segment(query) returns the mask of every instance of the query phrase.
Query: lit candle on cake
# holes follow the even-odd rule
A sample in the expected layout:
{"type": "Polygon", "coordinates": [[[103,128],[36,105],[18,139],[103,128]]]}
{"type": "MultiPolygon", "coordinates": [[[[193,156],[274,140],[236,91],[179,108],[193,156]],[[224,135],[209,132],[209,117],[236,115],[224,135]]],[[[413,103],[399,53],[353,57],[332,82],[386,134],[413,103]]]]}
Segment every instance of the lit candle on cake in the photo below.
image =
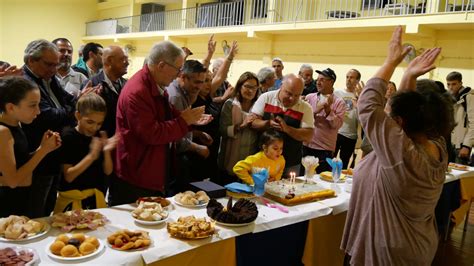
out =
{"type": "Polygon", "coordinates": [[[296,180],[296,174],[294,172],[290,172],[290,184],[294,184],[296,180]]]}

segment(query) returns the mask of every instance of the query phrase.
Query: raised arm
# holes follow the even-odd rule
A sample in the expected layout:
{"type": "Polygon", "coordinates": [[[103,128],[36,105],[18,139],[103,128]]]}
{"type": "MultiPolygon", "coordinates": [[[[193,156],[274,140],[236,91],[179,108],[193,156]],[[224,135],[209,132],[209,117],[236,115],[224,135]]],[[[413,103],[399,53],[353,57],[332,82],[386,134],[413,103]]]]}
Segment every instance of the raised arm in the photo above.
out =
{"type": "Polygon", "coordinates": [[[216,41],[214,41],[214,34],[213,34],[209,37],[207,48],[208,46],[208,51],[205,58],[203,60],[203,62],[202,62],[205,68],[209,68],[210,62],[214,53],[215,53],[216,45],[216,41]]]}
{"type": "Polygon", "coordinates": [[[400,91],[404,91],[409,90],[413,91],[416,90],[416,79],[420,76],[434,69],[435,67],[434,63],[437,57],[441,53],[441,48],[432,48],[425,50],[422,54],[411,61],[403,75],[402,80],[400,84],[400,91]]]}
{"type": "Polygon", "coordinates": [[[222,64],[218,70],[214,75],[211,86],[211,95],[214,96],[217,89],[226,79],[229,70],[233,60],[238,51],[238,43],[235,41],[233,41],[232,45],[228,54],[222,64]]]}

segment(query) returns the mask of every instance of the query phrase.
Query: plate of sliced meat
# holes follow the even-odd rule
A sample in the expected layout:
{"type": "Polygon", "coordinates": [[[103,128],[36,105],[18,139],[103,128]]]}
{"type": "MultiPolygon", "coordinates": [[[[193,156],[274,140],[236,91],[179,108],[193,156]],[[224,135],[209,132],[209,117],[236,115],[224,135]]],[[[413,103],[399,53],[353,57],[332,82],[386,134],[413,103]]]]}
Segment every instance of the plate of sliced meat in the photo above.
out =
{"type": "Polygon", "coordinates": [[[102,226],[109,222],[107,218],[100,213],[95,211],[81,210],[75,210],[57,214],[52,217],[52,226],[61,228],[61,231],[68,232],[75,229],[85,229],[94,230],[101,226],[102,226]]]}
{"type": "Polygon", "coordinates": [[[40,262],[40,258],[38,254],[35,249],[26,247],[14,246],[9,246],[11,247],[0,248],[0,265],[34,265],[40,262]]]}

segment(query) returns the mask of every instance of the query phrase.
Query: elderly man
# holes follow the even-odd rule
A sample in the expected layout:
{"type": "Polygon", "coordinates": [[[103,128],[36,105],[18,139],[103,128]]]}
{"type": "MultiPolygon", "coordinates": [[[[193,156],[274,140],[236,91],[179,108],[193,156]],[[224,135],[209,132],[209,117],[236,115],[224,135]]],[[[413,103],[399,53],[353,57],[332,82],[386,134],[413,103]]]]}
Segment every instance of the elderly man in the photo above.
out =
{"type": "Polygon", "coordinates": [[[304,89],[302,95],[305,96],[311,93],[313,93],[317,92],[316,83],[314,79],[313,78],[313,71],[314,71],[311,65],[307,64],[302,64],[299,71],[299,76],[303,78],[304,82],[304,89]]]}
{"type": "MultiPolygon", "coordinates": [[[[119,95],[127,80],[122,76],[127,73],[127,69],[129,64],[128,60],[128,56],[122,48],[118,46],[110,46],[103,49],[103,69],[96,75],[90,79],[90,86],[98,88],[98,93],[105,101],[107,105],[107,112],[106,117],[102,126],[102,129],[106,131],[108,136],[111,136],[115,134],[116,124],[116,112],[119,95]]],[[[87,81],[82,84],[84,85],[89,82],[87,81]]]]}
{"type": "Polygon", "coordinates": [[[109,205],[116,205],[135,202],[138,197],[145,196],[165,196],[165,189],[171,194],[169,184],[175,175],[173,171],[179,167],[175,163],[175,155],[174,142],[183,138],[189,132],[191,124],[201,124],[204,108],[187,109],[181,112],[175,109],[169,102],[167,92],[163,89],[170,84],[179,74],[184,62],[184,54],[182,49],[171,42],[165,41],[154,45],[151,50],[143,68],[130,78],[120,94],[117,109],[117,133],[121,135],[117,148],[115,171],[117,177],[112,180],[109,192],[109,205]]]}
{"type": "Polygon", "coordinates": [[[284,68],[284,66],[281,58],[276,57],[272,59],[272,66],[275,71],[276,77],[275,83],[274,86],[269,89],[269,91],[276,90],[277,90],[281,87],[283,78],[283,74],[282,72],[284,68]]]}
{"type": "Polygon", "coordinates": [[[454,96],[455,100],[454,111],[456,126],[452,132],[451,137],[451,142],[454,149],[456,162],[468,165],[472,148],[474,144],[474,91],[469,87],[463,87],[462,74],[458,72],[454,71],[450,73],[446,76],[448,91],[454,96]]]}
{"type": "Polygon", "coordinates": [[[336,145],[337,135],[339,129],[342,125],[344,116],[346,109],[344,101],[333,94],[334,90],[333,86],[336,79],[336,75],[332,69],[329,68],[321,71],[315,70],[318,74],[317,85],[318,92],[307,95],[305,98],[309,103],[313,109],[314,121],[314,125],[315,129],[311,140],[307,141],[303,144],[303,156],[311,155],[319,158],[320,164],[317,170],[318,174],[324,171],[331,171],[330,165],[326,162],[326,158],[333,158],[336,145]]]}
{"type": "MultiPolygon", "coordinates": [[[[55,77],[59,63],[60,65],[58,48],[52,43],[41,39],[33,41],[27,45],[24,55],[24,63],[23,70],[25,78],[32,81],[39,87],[41,95],[40,106],[41,113],[37,117],[31,124],[23,125],[24,131],[28,139],[30,150],[33,152],[40,144],[44,132],[50,130],[61,132],[63,127],[75,125],[74,113],[75,111],[75,98],[63,89],[55,77]]],[[[31,201],[33,205],[34,217],[49,216],[54,206],[56,198],[56,183],[58,182],[60,173],[60,166],[57,152],[53,152],[46,156],[37,167],[33,175],[32,193],[32,197],[31,201]]]]}
{"type": "MultiPolygon", "coordinates": [[[[180,180],[178,180],[177,189],[181,191],[185,190],[191,181],[201,181],[205,176],[203,176],[204,169],[200,169],[204,161],[210,154],[208,146],[212,144],[213,140],[209,134],[199,130],[193,130],[187,134],[184,138],[177,143],[177,151],[181,168],[180,180]]],[[[187,60],[184,65],[177,79],[170,84],[166,89],[169,95],[169,101],[177,110],[182,111],[191,107],[196,100],[200,91],[204,85],[207,73],[207,69],[198,60],[187,60]]]]}
{"type": "Polygon", "coordinates": [[[260,93],[264,93],[268,91],[270,88],[274,86],[276,78],[275,71],[273,68],[269,67],[265,67],[260,69],[257,75],[260,85],[260,93]]]}
{"type": "Polygon", "coordinates": [[[65,38],[57,38],[51,42],[56,45],[59,51],[60,55],[59,60],[59,64],[56,75],[62,87],[69,93],[78,99],[81,91],[81,85],[87,78],[83,73],[77,72],[71,68],[72,60],[73,47],[69,40],[65,38]]]}
{"type": "MultiPolygon", "coordinates": [[[[346,90],[338,90],[333,93],[346,103],[346,111],[344,117],[343,124],[338,132],[335,153],[336,156],[340,150],[339,156],[342,161],[344,170],[348,168],[351,157],[354,153],[353,162],[355,159],[355,155],[354,151],[358,136],[358,124],[357,101],[356,88],[360,81],[361,75],[359,71],[355,69],[350,69],[346,75],[346,90]]],[[[354,165],[354,162],[351,164],[354,165]]]]}
{"type": "Polygon", "coordinates": [[[97,43],[90,42],[85,45],[83,49],[83,54],[82,58],[86,65],[77,65],[73,66],[74,70],[83,73],[88,79],[95,75],[99,72],[103,65],[102,59],[103,51],[103,46],[97,43]]]}
{"type": "Polygon", "coordinates": [[[313,131],[314,125],[314,121],[310,105],[300,99],[303,88],[303,80],[299,77],[293,74],[284,76],[282,85],[280,89],[275,91],[270,91],[261,95],[257,100],[251,110],[252,113],[258,116],[252,123],[252,127],[259,130],[265,130],[271,128],[281,131],[284,136],[284,144],[283,153],[286,163],[284,175],[286,176],[290,171],[299,172],[301,160],[301,153],[302,141],[310,141],[313,131]]]}

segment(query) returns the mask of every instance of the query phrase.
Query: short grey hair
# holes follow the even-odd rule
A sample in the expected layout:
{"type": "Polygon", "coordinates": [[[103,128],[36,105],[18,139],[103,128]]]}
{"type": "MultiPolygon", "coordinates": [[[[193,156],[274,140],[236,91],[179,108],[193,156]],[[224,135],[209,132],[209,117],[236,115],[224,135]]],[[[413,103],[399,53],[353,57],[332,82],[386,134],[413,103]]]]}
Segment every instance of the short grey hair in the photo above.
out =
{"type": "Polygon", "coordinates": [[[24,51],[24,63],[27,64],[30,58],[34,60],[34,61],[38,61],[43,55],[44,51],[49,50],[54,52],[59,53],[59,51],[56,45],[44,39],[39,39],[33,41],[29,43],[24,51]]]}
{"type": "Polygon", "coordinates": [[[212,64],[212,70],[213,72],[217,72],[217,70],[221,67],[224,62],[224,59],[222,58],[217,58],[217,60],[216,58],[212,64]]]}
{"type": "Polygon", "coordinates": [[[261,68],[258,73],[257,76],[260,83],[265,83],[265,82],[270,76],[274,77],[275,73],[275,70],[271,67],[263,67],[265,68],[261,68]]]}
{"type": "Polygon", "coordinates": [[[156,44],[152,47],[148,56],[146,60],[147,65],[150,66],[155,65],[162,61],[168,62],[173,64],[179,56],[185,57],[184,53],[182,49],[172,42],[168,41],[164,41],[156,44]]]}
{"type": "Polygon", "coordinates": [[[313,69],[311,65],[309,64],[302,64],[299,71],[300,73],[305,70],[308,69],[312,71],[313,71],[313,69]]]}

